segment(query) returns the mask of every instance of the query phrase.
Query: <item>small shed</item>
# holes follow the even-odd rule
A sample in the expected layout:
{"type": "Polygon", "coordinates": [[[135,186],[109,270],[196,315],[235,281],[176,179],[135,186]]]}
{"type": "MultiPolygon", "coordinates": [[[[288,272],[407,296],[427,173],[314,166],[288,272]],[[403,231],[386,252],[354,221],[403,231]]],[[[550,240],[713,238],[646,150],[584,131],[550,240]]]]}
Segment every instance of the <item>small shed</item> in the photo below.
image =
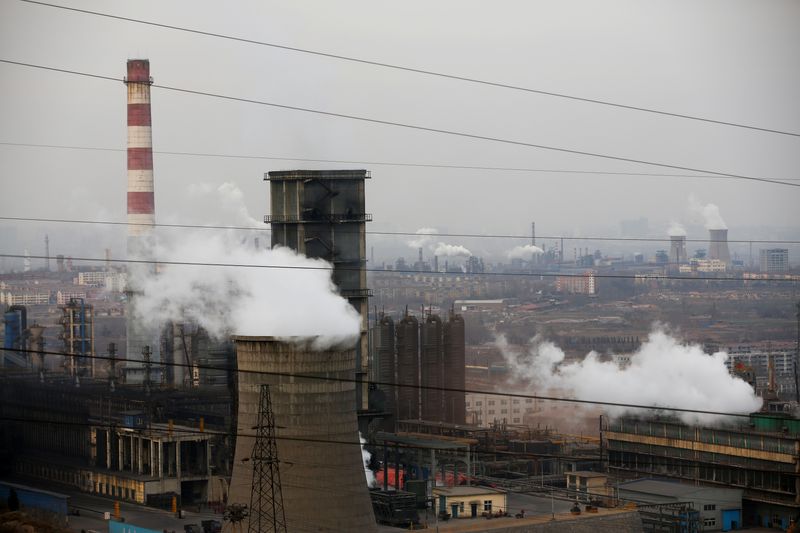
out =
{"type": "Polygon", "coordinates": [[[504,513],[508,512],[506,491],[487,487],[475,486],[456,486],[452,487],[437,487],[432,490],[435,501],[435,509],[438,514],[443,511],[450,514],[452,518],[475,518],[490,514],[504,513]]]}
{"type": "Polygon", "coordinates": [[[602,473],[587,471],[566,472],[566,488],[577,497],[575,498],[586,502],[593,500],[602,500],[608,496],[608,476],[602,473]]]}

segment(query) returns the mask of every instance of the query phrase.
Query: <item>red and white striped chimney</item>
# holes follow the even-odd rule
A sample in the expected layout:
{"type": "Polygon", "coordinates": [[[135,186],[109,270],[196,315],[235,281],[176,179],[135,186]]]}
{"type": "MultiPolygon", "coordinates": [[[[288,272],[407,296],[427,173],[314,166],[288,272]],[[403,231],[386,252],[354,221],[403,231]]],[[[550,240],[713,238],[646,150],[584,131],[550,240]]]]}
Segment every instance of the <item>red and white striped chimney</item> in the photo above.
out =
{"type": "Polygon", "coordinates": [[[155,221],[151,115],[150,89],[151,83],[149,60],[143,59],[134,59],[127,62],[127,76],[125,80],[127,87],[127,118],[128,128],[127,161],[128,186],[127,199],[128,229],[129,236],[141,236],[150,232],[155,221]]]}

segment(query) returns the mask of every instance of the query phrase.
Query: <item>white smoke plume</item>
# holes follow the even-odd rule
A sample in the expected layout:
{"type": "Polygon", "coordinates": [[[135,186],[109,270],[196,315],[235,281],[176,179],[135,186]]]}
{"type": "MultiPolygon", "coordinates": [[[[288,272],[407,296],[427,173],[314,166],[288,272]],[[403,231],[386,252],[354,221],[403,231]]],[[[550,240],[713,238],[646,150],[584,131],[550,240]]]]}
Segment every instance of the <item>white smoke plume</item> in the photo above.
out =
{"type": "Polygon", "coordinates": [[[685,229],[683,225],[677,222],[672,221],[667,231],[668,236],[686,236],[687,234],[685,229]]]}
{"type": "Polygon", "coordinates": [[[431,228],[425,227],[417,230],[416,233],[419,236],[412,239],[407,243],[409,247],[416,249],[430,245],[434,240],[433,234],[434,235],[438,234],[438,230],[435,228],[431,228]]]}
{"type": "Polygon", "coordinates": [[[368,487],[374,487],[377,485],[377,481],[374,472],[369,468],[369,464],[371,459],[371,455],[363,446],[366,442],[359,431],[359,439],[361,446],[362,461],[364,466],[365,475],[366,481],[368,487]]]}
{"type": "Polygon", "coordinates": [[[467,257],[473,254],[465,247],[461,245],[453,245],[441,242],[436,247],[434,251],[434,255],[442,257],[467,257]]]}
{"type": "Polygon", "coordinates": [[[188,189],[187,199],[192,208],[192,212],[201,214],[206,224],[211,224],[251,227],[255,229],[259,229],[263,232],[264,224],[250,215],[244,203],[244,193],[234,184],[227,181],[218,186],[207,183],[191,184],[188,189]],[[216,220],[208,221],[212,215],[216,220]],[[223,224],[223,220],[228,224],[223,224]]]}
{"type": "MultiPolygon", "coordinates": [[[[168,321],[195,321],[214,337],[219,338],[230,335],[272,336],[310,343],[316,349],[354,345],[360,333],[360,316],[344,298],[340,296],[331,280],[332,265],[322,260],[310,259],[287,248],[257,249],[241,240],[242,232],[233,230],[181,229],[166,228],[148,242],[148,248],[142,255],[159,263],[159,272],[155,276],[150,268],[129,268],[129,278],[136,291],[135,311],[149,328],[158,328],[168,321]],[[190,265],[170,263],[196,263],[190,265]]],[[[194,192],[213,193],[231,216],[232,225],[250,225],[247,221],[253,221],[242,204],[243,197],[235,186],[227,184],[215,189],[199,188],[194,192]]]]}
{"type": "Polygon", "coordinates": [[[706,229],[710,230],[715,229],[729,229],[721,216],[720,211],[718,206],[712,203],[702,205],[696,197],[690,195],[689,200],[690,208],[693,212],[702,217],[706,229]]]}
{"type": "MultiPolygon", "coordinates": [[[[597,353],[591,352],[583,361],[564,364],[565,353],[552,343],[534,337],[527,353],[514,353],[502,338],[498,340],[498,344],[513,374],[528,382],[530,390],[540,394],[546,393],[583,400],[744,414],[759,410],[762,402],[748,383],[730,374],[725,366],[727,355],[724,351],[707,356],[699,345],[684,344],[662,329],[655,329],[638,351],[630,356],[630,364],[623,367],[612,361],[601,361],[597,353]]],[[[706,414],[681,412],[676,414],[687,423],[720,423],[722,417],[706,414]]],[[[602,406],[609,415],[616,416],[641,410],[633,408],[602,406]]]]}
{"type": "Polygon", "coordinates": [[[507,255],[509,259],[515,259],[530,260],[535,255],[544,253],[542,249],[534,245],[527,244],[522,246],[516,246],[509,251],[507,255]]]}

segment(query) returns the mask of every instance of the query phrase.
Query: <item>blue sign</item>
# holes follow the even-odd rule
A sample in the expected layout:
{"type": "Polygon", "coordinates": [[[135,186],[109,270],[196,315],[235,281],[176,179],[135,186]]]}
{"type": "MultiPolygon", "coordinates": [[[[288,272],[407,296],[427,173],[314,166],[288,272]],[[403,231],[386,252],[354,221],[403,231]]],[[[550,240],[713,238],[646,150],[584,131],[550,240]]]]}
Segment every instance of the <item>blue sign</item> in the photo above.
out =
{"type": "Polygon", "coordinates": [[[136,526],[132,524],[110,520],[109,523],[109,533],[163,533],[163,531],[159,531],[146,528],[140,526],[136,526]]]}

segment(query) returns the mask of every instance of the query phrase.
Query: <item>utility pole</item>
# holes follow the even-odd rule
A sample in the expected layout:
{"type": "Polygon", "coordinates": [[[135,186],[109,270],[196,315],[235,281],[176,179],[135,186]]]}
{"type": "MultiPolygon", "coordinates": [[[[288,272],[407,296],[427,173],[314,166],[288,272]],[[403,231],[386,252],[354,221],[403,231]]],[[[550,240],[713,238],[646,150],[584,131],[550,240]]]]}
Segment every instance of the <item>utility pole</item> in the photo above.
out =
{"type": "Polygon", "coordinates": [[[251,455],[251,463],[253,467],[248,533],[277,532],[287,533],[287,529],[283,503],[277,449],[275,438],[275,425],[268,384],[262,384],[260,393],[259,416],[255,443],[251,455]]]}

